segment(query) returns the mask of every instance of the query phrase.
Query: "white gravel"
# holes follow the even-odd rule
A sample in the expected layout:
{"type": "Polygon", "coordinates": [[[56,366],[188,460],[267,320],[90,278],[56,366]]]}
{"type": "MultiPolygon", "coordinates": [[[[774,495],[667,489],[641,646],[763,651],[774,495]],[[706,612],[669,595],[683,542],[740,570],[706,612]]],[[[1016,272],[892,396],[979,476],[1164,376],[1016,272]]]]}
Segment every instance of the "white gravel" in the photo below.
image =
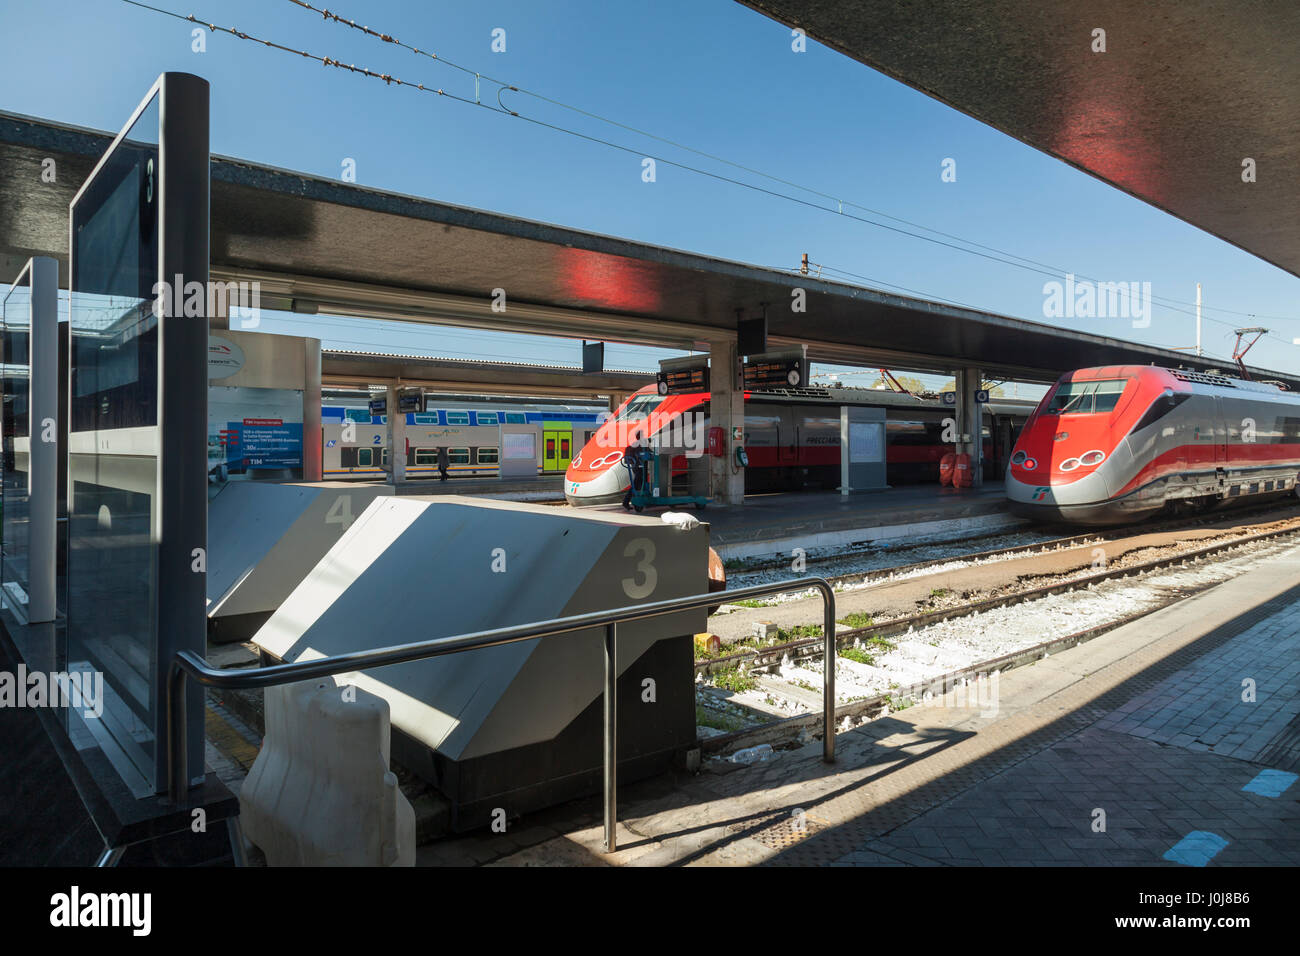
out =
{"type": "MultiPolygon", "coordinates": [[[[1179,567],[1147,575],[1139,580],[1117,579],[1075,591],[939,623],[886,638],[897,647],[887,652],[870,645],[859,645],[876,660],[873,666],[838,657],[836,671],[837,704],[877,695],[899,687],[919,683],[950,672],[1134,614],[1163,602],[1169,590],[1197,589],[1231,579],[1279,555],[1300,551],[1292,540],[1266,545],[1242,554],[1229,554],[1185,568],[1179,567]]],[[[795,663],[786,658],[778,672],[761,675],[767,679],[796,685],[798,681],[820,690],[822,679],[821,658],[811,658],[795,663]]],[[[813,709],[803,702],[762,688],[732,696],[733,704],[752,704],[774,699],[780,710],[788,714],[807,713],[813,709]]]]}
{"type": "MultiPolygon", "coordinates": [[[[805,559],[806,566],[803,572],[797,572],[788,564],[775,568],[751,571],[728,571],[728,589],[735,589],[805,576],[838,577],[862,573],[887,572],[898,566],[951,557],[953,561],[940,567],[927,568],[898,576],[904,577],[969,566],[972,562],[963,559],[974,552],[1006,548],[1024,548],[1053,539],[1055,535],[1027,531],[993,536],[978,536],[957,540],[946,539],[920,547],[901,548],[882,545],[863,552],[845,555],[842,549],[819,553],[822,549],[809,550],[805,559]]],[[[1012,554],[989,560],[1005,560],[1019,555],[1012,554]]],[[[926,539],[910,539],[910,544],[926,539]]],[[[878,580],[884,575],[876,574],[873,580],[878,580]]]]}

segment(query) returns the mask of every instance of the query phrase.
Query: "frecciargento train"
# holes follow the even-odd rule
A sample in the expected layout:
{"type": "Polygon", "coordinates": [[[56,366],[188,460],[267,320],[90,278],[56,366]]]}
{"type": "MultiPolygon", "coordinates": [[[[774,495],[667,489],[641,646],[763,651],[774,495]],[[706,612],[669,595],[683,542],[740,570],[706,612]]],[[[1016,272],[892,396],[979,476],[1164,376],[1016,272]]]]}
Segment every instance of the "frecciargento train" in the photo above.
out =
{"type": "Polygon", "coordinates": [[[1201,372],[1148,366],[1086,368],[1063,375],[1042,400],[1022,430],[1004,480],[1011,512],[1034,519],[1089,525],[1125,523],[1164,511],[1203,511],[1229,502],[1295,493],[1300,467],[1300,395],[1266,384],[1201,372]]]}
{"type": "MultiPolygon", "coordinates": [[[[890,485],[939,482],[939,461],[953,446],[944,443],[944,421],[953,415],[952,408],[905,393],[853,388],[806,388],[744,393],[744,447],[749,459],[744,471],[746,493],[838,487],[840,479],[840,404],[854,404],[885,408],[886,479],[890,485]]],[[[697,423],[707,430],[710,393],[659,395],[654,384],[635,392],[595,433],[568,466],[563,487],[568,503],[579,506],[619,502],[631,480],[621,463],[629,435],[636,434],[647,443],[669,430],[680,434],[684,416],[703,415],[697,423]]],[[[1034,404],[1030,402],[998,401],[984,405],[982,434],[985,477],[995,481],[1001,478],[1016,439],[1034,404]]],[[[687,468],[685,455],[672,459],[675,476],[687,468]]]]}

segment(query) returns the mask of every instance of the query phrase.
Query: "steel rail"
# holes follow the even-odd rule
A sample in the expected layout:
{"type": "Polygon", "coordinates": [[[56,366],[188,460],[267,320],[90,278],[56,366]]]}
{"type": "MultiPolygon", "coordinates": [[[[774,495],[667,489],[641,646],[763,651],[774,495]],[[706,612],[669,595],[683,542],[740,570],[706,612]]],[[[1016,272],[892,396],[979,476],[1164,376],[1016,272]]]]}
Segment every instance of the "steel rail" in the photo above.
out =
{"type": "MultiPolygon", "coordinates": [[[[1205,546],[1163,557],[1088,574],[1012,593],[906,616],[859,628],[845,629],[836,634],[836,643],[845,643],[864,636],[886,636],[999,608],[1013,606],[1040,598],[1068,592],[1106,581],[1144,574],[1187,562],[1200,560],[1220,552],[1293,534],[1300,533],[1300,526],[1293,526],[1229,538],[1205,546]]],[[[711,673],[714,668],[743,663],[765,665],[789,653],[799,656],[800,651],[817,643],[821,638],[806,638],[742,651],[720,657],[696,659],[695,672],[711,673]]]]}
{"type": "MultiPolygon", "coordinates": [[[[246,669],[217,669],[189,650],[178,652],[169,666],[167,693],[168,796],[173,803],[182,803],[190,785],[186,745],[186,694],[189,679],[205,687],[225,689],[256,689],[415,661],[600,628],[605,630],[602,652],[604,668],[604,831],[606,852],[616,851],[617,655],[617,625],[717,605],[719,595],[715,592],[507,627],[303,661],[246,669]]],[[[756,596],[817,589],[824,599],[823,760],[834,763],[835,737],[835,598],[832,586],[821,578],[757,585],[731,593],[735,596],[756,596]]]]}
{"type": "MultiPolygon", "coordinates": [[[[1072,535],[1047,539],[1037,542],[935,558],[884,568],[830,575],[824,572],[819,575],[835,585],[859,579],[865,580],[877,576],[884,582],[894,575],[904,574],[957,561],[975,563],[1011,556],[1028,556],[1085,546],[1090,543],[1107,544],[1138,536],[1193,529],[1228,519],[1253,518],[1275,512],[1295,512],[1296,502],[1283,500],[1177,518],[1146,524],[1136,522],[1125,525],[1105,526],[1072,535]]],[[[908,545],[895,551],[948,546],[955,547],[967,540],[1026,533],[1032,526],[996,530],[982,535],[972,535],[965,538],[908,545]]],[[[789,566],[790,560],[783,559],[735,569],[734,574],[738,577],[789,566]]],[[[877,549],[839,556],[818,558],[814,563],[825,565],[880,553],[877,549]]]]}

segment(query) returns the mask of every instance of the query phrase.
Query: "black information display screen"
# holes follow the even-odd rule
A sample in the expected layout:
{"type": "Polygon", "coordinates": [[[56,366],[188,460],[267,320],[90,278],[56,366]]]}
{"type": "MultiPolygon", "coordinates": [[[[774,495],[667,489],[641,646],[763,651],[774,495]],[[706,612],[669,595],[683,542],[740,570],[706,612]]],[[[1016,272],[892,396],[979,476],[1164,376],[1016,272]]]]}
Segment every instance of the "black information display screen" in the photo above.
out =
{"type": "Polygon", "coordinates": [[[688,368],[676,369],[666,369],[658,373],[659,389],[659,394],[691,394],[710,391],[709,369],[706,365],[688,368]]]}
{"type": "Polygon", "coordinates": [[[158,682],[156,599],[158,573],[159,377],[159,323],[152,306],[159,267],[159,100],[156,94],[106,159],[72,207],[71,293],[70,304],[68,567],[66,603],[69,666],[102,671],[104,684],[103,728],[147,782],[153,783],[159,716],[152,689],[158,682]]]}
{"type": "Polygon", "coordinates": [[[782,357],[778,358],[750,360],[744,364],[744,387],[749,388],[780,388],[803,387],[807,385],[805,363],[803,359],[796,357],[782,357]]]}

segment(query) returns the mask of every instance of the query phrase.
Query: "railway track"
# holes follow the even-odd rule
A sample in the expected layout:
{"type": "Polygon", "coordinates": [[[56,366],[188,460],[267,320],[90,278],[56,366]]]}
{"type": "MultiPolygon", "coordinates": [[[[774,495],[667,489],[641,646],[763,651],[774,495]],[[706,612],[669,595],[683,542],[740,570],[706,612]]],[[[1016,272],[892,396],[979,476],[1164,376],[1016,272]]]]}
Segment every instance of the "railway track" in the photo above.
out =
{"type": "MultiPolygon", "coordinates": [[[[1242,536],[1232,536],[1205,546],[1154,559],[1077,576],[1068,576],[1061,581],[875,623],[868,626],[837,631],[836,646],[850,644],[866,636],[884,637],[937,623],[1091,586],[1106,581],[1143,574],[1200,559],[1249,544],[1300,533],[1300,514],[1288,519],[1286,527],[1242,536]]],[[[696,672],[706,674],[748,662],[752,667],[778,661],[787,655],[799,656],[808,649],[820,649],[822,637],[814,636],[746,650],[735,654],[696,660],[696,672]]],[[[1027,554],[1047,550],[1046,544],[1027,549],[1012,549],[1027,554]]],[[[923,562],[907,569],[922,568],[930,563],[923,562]]],[[[983,553],[989,556],[1000,554],[994,551],[983,553]]],[[[1056,551],[1066,546],[1057,544],[1056,551]]],[[[1096,539],[1087,538],[1083,544],[1096,539]]],[[[834,586],[836,579],[828,579],[834,586]]],[[[861,575],[846,576],[855,579],[861,575]]]]}
{"type": "MultiPolygon", "coordinates": [[[[1222,579],[1195,581],[1196,568],[1211,558],[1239,551],[1247,559],[1256,550],[1291,545],[1286,539],[1300,535],[1300,515],[1282,522],[1280,527],[1239,535],[1153,559],[1076,576],[1028,589],[907,616],[861,628],[848,628],[837,632],[835,646],[842,649],[866,637],[879,638],[1074,591],[1095,589],[1098,584],[1125,578],[1139,578],[1187,565],[1195,580],[1175,577],[1158,584],[1157,597],[1138,609],[1098,620],[1076,632],[1037,641],[913,681],[836,704],[836,720],[871,720],[927,693],[942,694],[980,677],[1030,663],[1096,637],[1216,586],[1222,579]]],[[[747,727],[702,737],[702,749],[709,754],[726,753],[763,743],[779,746],[817,734],[820,719],[819,674],[815,682],[794,681],[795,686],[786,691],[764,675],[780,665],[794,664],[794,673],[802,672],[798,661],[821,654],[822,637],[813,636],[696,662],[698,674],[741,666],[760,680],[759,694],[774,694],[809,710],[772,720],[773,711],[749,710],[747,727]]],[[[706,710],[712,705],[728,706],[725,701],[709,699],[710,688],[702,695],[706,710]]],[[[733,714],[745,708],[731,704],[733,714]]]]}
{"type": "MultiPolygon", "coordinates": [[[[1142,522],[1010,546],[922,560],[885,569],[851,572],[839,575],[815,574],[835,586],[843,585],[860,579],[865,583],[874,576],[883,580],[900,577],[958,561],[973,564],[1063,550],[1093,543],[1102,544],[1120,540],[1135,533],[1154,534],[1204,527],[1228,519],[1244,519],[1272,513],[1300,515],[1300,503],[1288,498],[1285,503],[1272,502],[1266,505],[1234,510],[1230,515],[1220,512],[1159,522],[1142,522]]],[[[780,561],[743,569],[735,574],[738,584],[749,574],[765,570],[788,569],[789,561],[780,561]]],[[[922,545],[914,545],[907,548],[937,546],[943,542],[932,542],[922,545]]],[[[847,556],[847,560],[868,554],[864,551],[847,556]]],[[[839,558],[808,563],[825,565],[839,558]]],[[[815,576],[810,568],[808,575],[815,576]]]]}

